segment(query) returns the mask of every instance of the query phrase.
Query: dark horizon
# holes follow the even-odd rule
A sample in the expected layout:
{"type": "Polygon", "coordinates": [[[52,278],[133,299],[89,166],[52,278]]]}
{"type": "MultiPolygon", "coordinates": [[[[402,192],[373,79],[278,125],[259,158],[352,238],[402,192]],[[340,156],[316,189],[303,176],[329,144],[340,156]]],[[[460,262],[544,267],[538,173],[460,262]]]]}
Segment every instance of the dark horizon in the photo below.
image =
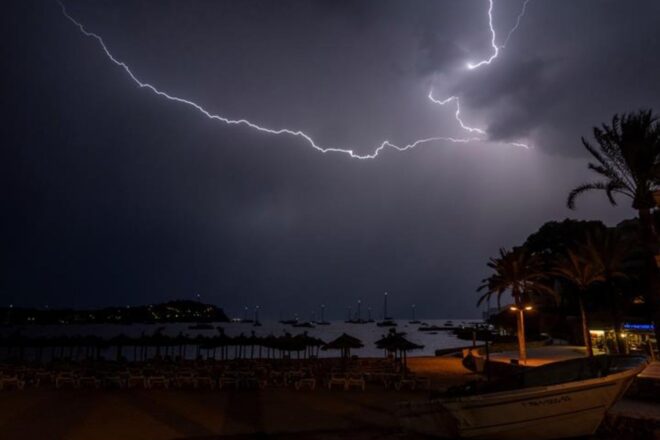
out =
{"type": "MultiPolygon", "coordinates": [[[[166,100],[136,86],[121,68],[110,62],[96,41],[83,35],[63,14],[57,2],[13,1],[2,18],[3,58],[6,62],[0,178],[4,190],[0,276],[0,304],[85,308],[142,304],[194,298],[223,307],[230,316],[259,304],[263,316],[275,319],[295,313],[306,319],[324,303],[328,319],[342,319],[358,299],[380,316],[383,292],[390,292],[392,315],[407,319],[414,303],[419,318],[479,318],[477,285],[488,274],[487,261],[502,247],[518,245],[547,221],[568,218],[599,220],[610,226],[636,215],[625,202],[613,209],[602,194],[586,195],[575,212],[565,207],[567,192],[589,179],[581,138],[617,113],[660,107],[658,16],[660,4],[649,0],[632,4],[617,1],[529,2],[519,27],[491,65],[468,71],[464,63],[489,58],[488,1],[249,1],[233,2],[65,2],[68,12],[105,41],[111,51],[142,79],[227,117],[249,119],[269,127],[286,127],[312,134],[322,145],[353,146],[357,154],[368,154],[385,139],[401,145],[430,136],[466,137],[454,117],[455,107],[434,105],[427,96],[431,87],[437,97],[459,96],[462,116],[467,125],[487,129],[487,142],[432,142],[404,152],[386,149],[374,160],[355,160],[344,154],[318,152],[298,137],[268,135],[242,126],[229,126],[207,119],[190,107],[166,100]]],[[[495,2],[493,14],[499,44],[515,23],[523,1],[495,2]]]]}

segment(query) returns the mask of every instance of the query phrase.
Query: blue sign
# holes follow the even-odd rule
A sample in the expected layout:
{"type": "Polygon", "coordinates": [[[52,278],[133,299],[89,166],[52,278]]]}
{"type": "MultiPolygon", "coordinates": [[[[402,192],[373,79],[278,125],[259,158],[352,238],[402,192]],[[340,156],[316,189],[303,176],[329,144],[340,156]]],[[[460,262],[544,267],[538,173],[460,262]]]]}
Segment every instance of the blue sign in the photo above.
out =
{"type": "Polygon", "coordinates": [[[637,330],[650,331],[654,331],[654,325],[652,324],[642,324],[624,323],[623,328],[629,330],[637,330]]]}

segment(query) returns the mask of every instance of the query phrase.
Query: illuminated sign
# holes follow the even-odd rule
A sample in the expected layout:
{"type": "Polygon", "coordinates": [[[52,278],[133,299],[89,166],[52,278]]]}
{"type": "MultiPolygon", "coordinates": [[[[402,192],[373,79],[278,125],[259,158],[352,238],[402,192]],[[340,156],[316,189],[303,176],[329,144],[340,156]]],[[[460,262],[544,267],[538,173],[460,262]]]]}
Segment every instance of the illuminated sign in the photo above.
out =
{"type": "Polygon", "coordinates": [[[654,329],[654,325],[652,324],[642,324],[624,323],[623,328],[629,330],[638,330],[653,331],[654,329]]]}

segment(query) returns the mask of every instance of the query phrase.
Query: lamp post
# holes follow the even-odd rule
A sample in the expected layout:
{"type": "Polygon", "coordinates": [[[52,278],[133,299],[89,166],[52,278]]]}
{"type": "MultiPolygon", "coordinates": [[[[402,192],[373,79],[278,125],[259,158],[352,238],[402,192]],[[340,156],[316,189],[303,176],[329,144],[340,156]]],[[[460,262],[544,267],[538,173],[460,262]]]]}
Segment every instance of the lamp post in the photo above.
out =
{"type": "Polygon", "coordinates": [[[527,355],[525,335],[524,311],[530,311],[534,308],[529,305],[527,306],[511,306],[510,310],[517,313],[517,327],[519,342],[519,353],[520,361],[525,365],[527,360],[527,355]]]}

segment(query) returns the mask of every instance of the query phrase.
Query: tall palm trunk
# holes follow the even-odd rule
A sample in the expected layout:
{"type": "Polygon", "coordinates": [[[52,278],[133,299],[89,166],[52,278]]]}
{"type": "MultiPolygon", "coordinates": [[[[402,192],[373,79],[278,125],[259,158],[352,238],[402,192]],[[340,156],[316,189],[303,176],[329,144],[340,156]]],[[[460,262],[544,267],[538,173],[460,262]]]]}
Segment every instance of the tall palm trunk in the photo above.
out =
{"type": "Polygon", "coordinates": [[[613,311],[613,326],[615,333],[615,337],[617,348],[618,354],[626,354],[627,351],[625,342],[621,336],[623,329],[623,325],[620,313],[618,309],[613,311]]]}
{"type": "Polygon", "coordinates": [[[524,307],[522,295],[520,286],[516,283],[512,288],[512,294],[517,310],[517,334],[519,349],[519,358],[521,362],[526,363],[527,358],[526,341],[525,335],[524,312],[524,307]]]}
{"type": "MultiPolygon", "coordinates": [[[[611,280],[606,285],[608,295],[610,299],[612,325],[615,335],[617,354],[626,354],[627,350],[626,345],[622,338],[623,324],[623,313],[624,305],[616,291],[611,280]]],[[[611,279],[611,277],[607,275],[607,279],[611,279]]]]}
{"type": "Polygon", "coordinates": [[[522,307],[518,307],[517,314],[517,333],[519,348],[519,357],[521,362],[525,363],[527,358],[526,342],[525,335],[524,316],[524,312],[522,307]]]}
{"type": "Polygon", "coordinates": [[[582,296],[583,292],[580,292],[579,299],[579,305],[581,317],[581,321],[582,327],[583,337],[587,352],[588,357],[593,357],[593,349],[588,325],[587,316],[584,305],[582,296]]]}

